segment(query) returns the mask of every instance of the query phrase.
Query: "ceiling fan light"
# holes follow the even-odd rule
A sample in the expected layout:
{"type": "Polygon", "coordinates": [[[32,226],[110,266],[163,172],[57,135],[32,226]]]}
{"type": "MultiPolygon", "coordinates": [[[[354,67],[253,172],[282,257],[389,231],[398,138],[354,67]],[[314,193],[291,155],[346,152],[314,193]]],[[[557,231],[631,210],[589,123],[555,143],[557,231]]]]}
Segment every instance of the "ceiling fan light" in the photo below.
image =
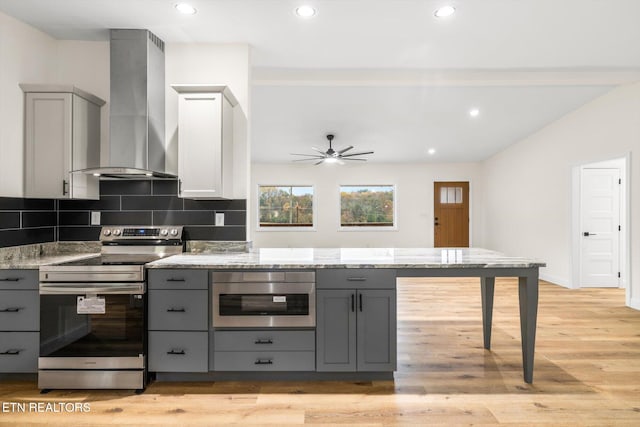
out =
{"type": "Polygon", "coordinates": [[[326,163],[331,163],[331,164],[339,162],[338,161],[338,159],[334,157],[328,157],[323,161],[326,163]]]}

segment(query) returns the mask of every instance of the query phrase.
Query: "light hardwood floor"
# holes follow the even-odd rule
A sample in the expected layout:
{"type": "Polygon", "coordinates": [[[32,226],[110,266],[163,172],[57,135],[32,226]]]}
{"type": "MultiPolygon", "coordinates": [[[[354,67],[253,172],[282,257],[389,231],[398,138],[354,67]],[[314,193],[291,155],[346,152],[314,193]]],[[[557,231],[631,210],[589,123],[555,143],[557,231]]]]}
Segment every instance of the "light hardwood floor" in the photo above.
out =
{"type": "Polygon", "coordinates": [[[372,382],[285,382],[153,383],[142,396],[120,391],[56,391],[41,396],[33,382],[6,382],[0,384],[0,402],[89,402],[91,411],[87,414],[0,413],[0,424],[19,425],[149,425],[306,424],[313,425],[354,424],[371,426],[397,424],[600,426],[640,426],[640,312],[624,307],[624,291],[619,289],[570,290],[541,282],[535,369],[533,386],[523,382],[522,373],[516,280],[497,279],[495,295],[492,352],[483,350],[479,285],[478,279],[401,279],[398,288],[398,370],[393,381],[372,382]]]}

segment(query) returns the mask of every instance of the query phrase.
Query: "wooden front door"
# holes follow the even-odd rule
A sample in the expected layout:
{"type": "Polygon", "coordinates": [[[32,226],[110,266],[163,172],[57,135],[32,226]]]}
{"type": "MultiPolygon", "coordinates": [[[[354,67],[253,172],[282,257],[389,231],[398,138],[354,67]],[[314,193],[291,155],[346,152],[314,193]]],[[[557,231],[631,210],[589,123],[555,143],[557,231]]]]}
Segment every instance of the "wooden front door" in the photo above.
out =
{"type": "Polygon", "coordinates": [[[469,182],[434,182],[434,247],[469,247],[469,182]]]}

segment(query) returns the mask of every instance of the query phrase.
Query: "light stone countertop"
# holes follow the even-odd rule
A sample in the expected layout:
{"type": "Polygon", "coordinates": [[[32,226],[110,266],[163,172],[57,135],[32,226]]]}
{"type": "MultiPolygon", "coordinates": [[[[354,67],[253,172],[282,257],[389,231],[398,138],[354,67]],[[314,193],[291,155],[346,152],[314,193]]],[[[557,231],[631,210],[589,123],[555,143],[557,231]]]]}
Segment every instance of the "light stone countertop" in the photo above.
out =
{"type": "Polygon", "coordinates": [[[72,261],[98,256],[100,253],[83,253],[77,254],[50,255],[46,256],[39,256],[24,258],[0,261],[0,270],[15,269],[39,269],[40,266],[49,265],[72,261]]]}
{"type": "Polygon", "coordinates": [[[243,253],[215,254],[186,254],[176,255],[146,264],[146,268],[167,268],[252,269],[289,268],[494,268],[530,268],[547,266],[544,262],[534,259],[508,256],[498,252],[479,248],[311,248],[262,248],[243,253]]]}

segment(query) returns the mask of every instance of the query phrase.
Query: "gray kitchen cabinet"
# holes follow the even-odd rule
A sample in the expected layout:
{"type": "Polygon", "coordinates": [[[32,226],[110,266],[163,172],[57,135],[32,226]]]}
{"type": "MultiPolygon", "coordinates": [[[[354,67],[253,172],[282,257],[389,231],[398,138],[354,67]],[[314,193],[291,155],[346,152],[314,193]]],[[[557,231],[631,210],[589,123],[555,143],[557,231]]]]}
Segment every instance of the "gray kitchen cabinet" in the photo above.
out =
{"type": "Polygon", "coordinates": [[[179,93],[178,118],[178,172],[179,182],[178,195],[183,198],[202,199],[233,199],[233,108],[237,105],[237,101],[227,86],[215,85],[171,85],[179,93]]]}
{"type": "Polygon", "coordinates": [[[0,270],[0,373],[37,373],[37,363],[39,352],[39,309],[38,270],[0,270]]]}
{"type": "Polygon", "coordinates": [[[354,371],[375,372],[395,371],[396,367],[396,289],[319,289],[317,293],[317,325],[316,334],[317,338],[316,361],[317,371],[332,372],[354,371]]]}
{"type": "Polygon", "coordinates": [[[169,269],[171,270],[150,270],[148,275],[149,329],[148,335],[149,343],[148,350],[149,370],[153,372],[207,372],[209,367],[209,321],[210,317],[208,299],[208,275],[206,270],[169,269]]]}
{"type": "Polygon", "coordinates": [[[100,110],[106,101],[70,85],[50,85],[20,84],[25,94],[25,197],[34,198],[79,199],[99,199],[99,178],[89,174],[71,172],[100,166],[100,110]]]}

